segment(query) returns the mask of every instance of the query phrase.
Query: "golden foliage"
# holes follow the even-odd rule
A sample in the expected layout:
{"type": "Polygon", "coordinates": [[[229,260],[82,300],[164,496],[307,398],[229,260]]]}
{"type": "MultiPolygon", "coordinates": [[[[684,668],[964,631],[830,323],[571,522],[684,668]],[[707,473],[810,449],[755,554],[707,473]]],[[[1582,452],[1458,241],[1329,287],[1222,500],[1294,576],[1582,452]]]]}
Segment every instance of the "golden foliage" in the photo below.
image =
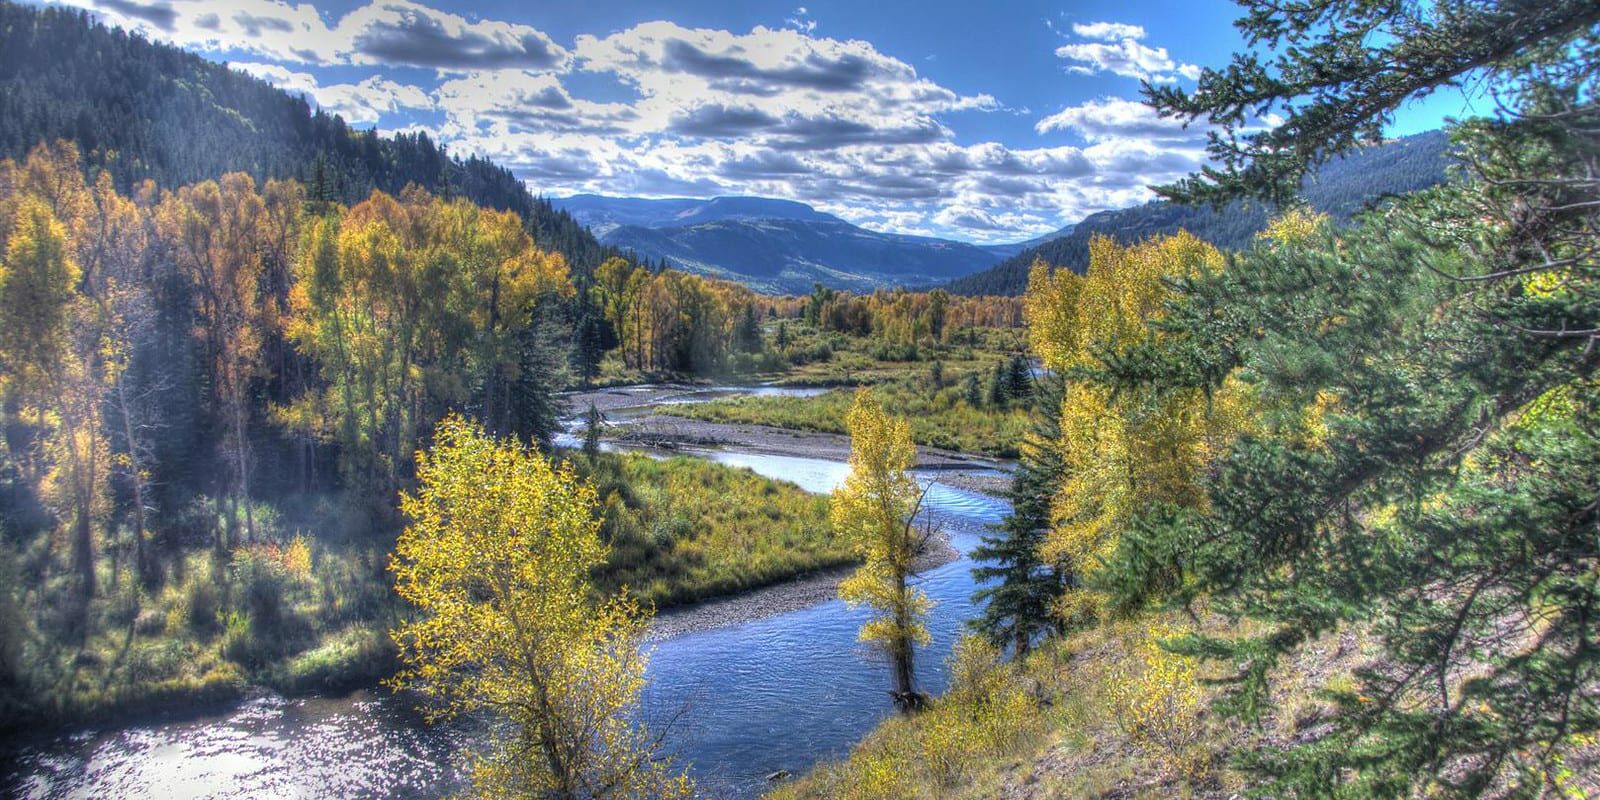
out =
{"type": "Polygon", "coordinates": [[[475,787],[488,796],[657,798],[689,796],[688,779],[657,758],[647,732],[629,721],[644,683],[645,657],[639,646],[648,617],[627,595],[596,602],[589,575],[606,560],[606,549],[598,539],[594,490],[523,444],[492,439],[477,425],[452,414],[437,426],[433,450],[417,454],[419,490],[402,495],[402,508],[413,521],[398,540],[392,565],[398,594],[417,608],[420,616],[393,632],[405,664],[394,685],[417,691],[434,703],[428,712],[436,717],[491,710],[510,722],[472,762],[475,787]]]}
{"type": "MultiPolygon", "coordinates": [[[[1063,595],[1057,611],[1070,623],[1083,623],[1104,613],[1102,596],[1080,585],[1100,570],[1117,545],[1119,529],[1136,513],[1157,502],[1193,506],[1205,502],[1198,481],[1205,464],[1223,449],[1249,417],[1249,388],[1233,379],[1210,396],[1196,389],[1114,393],[1091,380],[1069,380],[1062,405],[1059,446],[1066,474],[1054,504],[1055,526],[1041,554],[1083,580],[1063,595]]],[[[1105,236],[1091,240],[1089,268],[1083,276],[1035,264],[1025,302],[1033,346],[1048,368],[1069,376],[1101,367],[1104,353],[1122,351],[1158,335],[1148,325],[1162,316],[1170,296],[1169,279],[1223,269],[1225,259],[1215,247],[1183,232],[1126,247],[1105,236]]]]}
{"type": "Polygon", "coordinates": [[[821,766],[809,776],[768,796],[774,800],[815,797],[837,800],[869,800],[993,796],[973,793],[979,777],[1004,759],[1018,754],[1045,729],[1045,722],[1018,665],[1001,661],[994,647],[977,636],[960,639],[949,659],[951,681],[949,690],[920,715],[889,719],[853,750],[847,761],[821,766]]]}
{"type": "Polygon", "coordinates": [[[916,457],[907,420],[887,414],[868,390],[860,390],[848,415],[851,438],[850,474],[834,493],[829,516],[836,531],[853,545],[865,563],[839,586],[839,596],[851,605],[867,605],[881,613],[860,630],[860,640],[879,642],[894,652],[929,640],[922,620],[931,604],[924,593],[906,584],[918,548],[913,518],[921,491],[908,472],[916,457]]]}
{"type": "Polygon", "coordinates": [[[1151,753],[1176,776],[1192,781],[1202,779],[1210,762],[1201,743],[1203,729],[1200,717],[1206,701],[1197,678],[1198,659],[1176,654],[1162,647],[1162,642],[1178,634],[1178,630],[1157,623],[1136,632],[1130,629],[1122,635],[1129,648],[1108,673],[1109,697],[1112,714],[1132,743],[1151,753]]]}

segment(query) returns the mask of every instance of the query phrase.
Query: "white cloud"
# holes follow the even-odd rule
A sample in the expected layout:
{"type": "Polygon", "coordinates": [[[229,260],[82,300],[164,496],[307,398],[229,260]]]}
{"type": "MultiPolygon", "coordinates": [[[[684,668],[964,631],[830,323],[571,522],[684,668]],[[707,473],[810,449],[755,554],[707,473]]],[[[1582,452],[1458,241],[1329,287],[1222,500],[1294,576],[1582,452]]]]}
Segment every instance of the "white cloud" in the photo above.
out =
{"type": "Polygon", "coordinates": [[[1074,23],[1071,28],[1075,34],[1084,38],[1102,41],[1115,41],[1123,39],[1143,39],[1147,33],[1142,26],[1130,24],[1110,22],[1095,22],[1093,23],[1074,23]]]}
{"type": "Polygon", "coordinates": [[[818,24],[816,20],[810,17],[808,9],[804,6],[800,6],[793,11],[790,17],[785,19],[785,26],[805,34],[809,35],[814,33],[818,24]]]}
{"type": "Polygon", "coordinates": [[[242,62],[231,64],[233,68],[253,75],[291,93],[304,94],[323,110],[342,116],[349,124],[359,126],[376,124],[385,115],[405,109],[431,109],[435,102],[419,87],[399,84],[382,76],[371,76],[355,84],[320,85],[315,76],[304,72],[296,72],[279,65],[242,62]]]}
{"type": "Polygon", "coordinates": [[[1161,116],[1153,108],[1139,101],[1110,97],[1103,97],[1075,106],[1070,106],[1035,123],[1035,130],[1042,134],[1054,131],[1075,132],[1091,143],[1119,139],[1165,140],[1180,143],[1194,143],[1203,139],[1203,134],[1193,130],[1186,130],[1181,120],[1161,116]]]}
{"type": "Polygon", "coordinates": [[[151,3],[132,0],[65,0],[100,13],[110,21],[190,48],[214,52],[245,52],[276,61],[316,64],[408,65],[454,72],[499,68],[565,69],[571,56],[540,30],[525,25],[489,20],[473,21],[408,0],[375,0],[352,10],[331,26],[311,3],[292,4],[281,0],[230,0],[224,4],[207,0],[160,0],[151,3]]]}
{"type": "Polygon", "coordinates": [[[1073,32],[1078,36],[1092,41],[1072,42],[1058,46],[1056,56],[1077,63],[1068,70],[1077,74],[1093,74],[1105,72],[1157,83],[1173,83],[1180,77],[1192,80],[1199,78],[1200,70],[1196,65],[1181,63],[1173,59],[1165,47],[1152,47],[1142,43],[1147,33],[1142,26],[1109,21],[1072,25],[1073,32]]]}
{"type": "Polygon", "coordinates": [[[337,26],[340,39],[347,42],[345,54],[355,64],[402,64],[456,71],[517,68],[524,69],[565,69],[570,56],[541,31],[526,25],[490,20],[473,21],[408,0],[377,0],[346,15],[337,26]]]}

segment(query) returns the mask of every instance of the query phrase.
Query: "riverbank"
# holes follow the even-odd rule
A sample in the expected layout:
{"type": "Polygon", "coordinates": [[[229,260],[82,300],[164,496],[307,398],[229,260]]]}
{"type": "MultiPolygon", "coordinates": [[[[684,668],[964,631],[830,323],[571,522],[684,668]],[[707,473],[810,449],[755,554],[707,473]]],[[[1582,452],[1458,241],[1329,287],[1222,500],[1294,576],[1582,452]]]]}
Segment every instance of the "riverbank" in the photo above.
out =
{"type": "MultiPolygon", "coordinates": [[[[707,630],[734,625],[799,610],[837,598],[837,585],[854,571],[854,565],[819,571],[781,583],[721,598],[714,598],[701,603],[671,608],[658,613],[650,625],[648,640],[658,641],[707,630]]],[[[914,570],[920,574],[952,562],[960,556],[951,544],[947,533],[941,531],[916,560],[914,570]]]]}
{"type": "MultiPolygon", "coordinates": [[[[662,412],[662,407],[685,405],[756,390],[677,384],[663,384],[599,389],[565,394],[569,414],[580,417],[591,405],[603,416],[606,428],[602,438],[627,445],[669,450],[692,448],[733,448],[754,453],[847,462],[850,454],[849,435],[831,432],[792,429],[766,425],[694,419],[662,412]]],[[[1007,462],[995,458],[929,446],[918,446],[914,468],[948,470],[1002,468],[1007,462]]]]}

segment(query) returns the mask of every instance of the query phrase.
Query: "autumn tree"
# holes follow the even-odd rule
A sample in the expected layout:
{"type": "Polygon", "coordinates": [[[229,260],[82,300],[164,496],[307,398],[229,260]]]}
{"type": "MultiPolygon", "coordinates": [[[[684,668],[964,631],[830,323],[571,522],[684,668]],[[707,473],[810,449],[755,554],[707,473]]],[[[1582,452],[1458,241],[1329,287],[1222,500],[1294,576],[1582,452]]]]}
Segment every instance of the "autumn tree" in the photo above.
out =
{"type": "Polygon", "coordinates": [[[230,494],[235,508],[243,507],[246,537],[254,537],[254,520],[250,500],[250,444],[247,427],[250,410],[250,383],[258,371],[264,330],[258,297],[263,276],[267,207],[252,178],[242,173],[230,173],[218,181],[209,181],[166,194],[157,210],[158,229],[175,261],[195,289],[198,324],[196,333],[205,344],[216,407],[227,434],[225,440],[233,480],[230,494]]]}
{"type": "Polygon", "coordinates": [[[860,629],[860,639],[880,646],[891,661],[893,698],[908,709],[920,703],[914,677],[914,646],[930,641],[923,621],[932,603],[923,592],[911,584],[915,562],[932,532],[918,529],[916,518],[925,492],[908,473],[916,455],[907,420],[888,415],[867,389],[858,392],[847,419],[851,438],[850,474],[833,495],[830,516],[835,530],[852,542],[864,565],[839,585],[839,596],[852,605],[867,605],[877,614],[860,629]]]}
{"type": "Polygon", "coordinates": [[[1058,598],[1058,612],[1067,624],[1085,623],[1102,615],[1104,597],[1093,585],[1093,578],[1115,548],[1121,531],[1136,513],[1154,504],[1192,506],[1204,500],[1198,481],[1209,458],[1226,443],[1246,414],[1248,390],[1233,382],[1212,393],[1154,387],[1138,392],[1117,392],[1093,379],[1106,359],[1155,335],[1148,326],[1160,318],[1168,300],[1170,279],[1219,271],[1224,260],[1218,250],[1192,236],[1182,233],[1126,247],[1100,236],[1091,243],[1091,261],[1084,276],[1035,264],[1025,302],[1034,349],[1046,366],[1067,379],[1059,411],[1060,486],[1053,503],[1052,530],[1041,545],[1042,557],[1079,581],[1058,598]]]}
{"type": "Polygon", "coordinates": [[[300,351],[315,357],[323,382],[280,411],[281,418],[302,430],[330,430],[340,447],[340,464],[348,489],[359,496],[387,502],[406,476],[409,459],[419,437],[450,409],[469,408],[481,411],[494,431],[546,441],[556,425],[555,395],[568,381],[562,305],[573,293],[562,258],[538,251],[514,215],[480,209],[462,200],[445,201],[414,190],[398,198],[377,191],[359,205],[308,220],[296,265],[287,335],[300,351]]]}
{"type": "Polygon", "coordinates": [[[655,741],[633,720],[644,681],[645,657],[640,648],[648,615],[627,595],[596,601],[591,572],[606,561],[606,548],[599,539],[594,489],[523,444],[491,437],[478,425],[453,415],[439,423],[431,451],[417,454],[419,489],[402,497],[402,508],[413,521],[399,538],[392,566],[399,595],[417,608],[418,618],[393,632],[406,666],[394,682],[431,700],[427,713],[436,718],[488,711],[506,721],[472,763],[475,788],[488,796],[578,799],[689,797],[693,789],[686,778],[658,755],[655,741]]]}
{"type": "Polygon", "coordinates": [[[31,195],[18,201],[0,269],[0,358],[12,374],[8,382],[23,402],[17,405],[25,418],[30,417],[46,458],[37,466],[42,493],[70,521],[72,561],[83,597],[95,594],[95,527],[104,510],[105,466],[109,456],[104,436],[98,386],[93,371],[99,343],[96,328],[89,323],[92,310],[77,289],[81,273],[70,253],[66,229],[43,200],[31,195]]]}
{"type": "Polygon", "coordinates": [[[1166,189],[1180,199],[1283,196],[1297,187],[1306,165],[1377,137],[1398,108],[1440,88],[1469,81],[1492,99],[1493,116],[1452,126],[1459,167],[1445,186],[1385,204],[1348,229],[1323,227],[1259,244],[1221,273],[1179,280],[1158,338],[1107,363],[1102,385],[1122,391],[1212,391],[1244,375],[1262,403],[1258,429],[1215,455],[1203,485],[1204,505],[1148,508],[1129,523],[1105,571],[1123,608],[1186,604],[1203,596],[1215,610],[1251,621],[1237,636],[1194,636],[1176,645],[1234,668],[1219,710],[1254,719],[1273,706],[1281,676],[1329,637],[1356,629],[1372,637],[1351,685],[1323,685],[1332,704],[1314,731],[1240,757],[1264,795],[1349,798],[1581,796],[1593,771],[1592,743],[1600,732],[1600,648],[1596,647],[1600,431],[1600,202],[1600,6],[1592,2],[1451,2],[1399,4],[1335,1],[1304,4],[1247,1],[1239,23],[1250,50],[1205,73],[1193,93],[1172,88],[1150,93],[1160,110],[1220,125],[1212,150],[1221,165],[1166,189]],[[1287,110],[1278,124],[1260,126],[1251,116],[1287,110]]]}

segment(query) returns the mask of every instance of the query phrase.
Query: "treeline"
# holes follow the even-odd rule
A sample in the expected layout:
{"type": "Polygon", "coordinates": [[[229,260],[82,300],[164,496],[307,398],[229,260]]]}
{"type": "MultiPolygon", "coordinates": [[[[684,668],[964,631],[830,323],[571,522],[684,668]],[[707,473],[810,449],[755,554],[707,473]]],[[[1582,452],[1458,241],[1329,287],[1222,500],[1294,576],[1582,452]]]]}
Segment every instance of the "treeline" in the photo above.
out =
{"type": "Polygon", "coordinates": [[[41,141],[75,141],[88,165],[105,171],[118,189],[128,194],[145,178],[166,189],[212,179],[229,172],[245,172],[260,182],[274,178],[300,180],[314,199],[353,205],[375,190],[397,195],[411,183],[447,199],[461,196],[486,207],[517,212],[542,248],[562,253],[575,273],[586,274],[611,253],[569,215],[534,195],[508,170],[478,157],[455,159],[423,133],[380,136],[374,131],[355,131],[340,117],[313,110],[308,103],[261,80],[183,50],[94,22],[86,11],[0,2],[0,157],[20,159],[41,141]]]}
{"type": "MultiPolygon", "coordinates": [[[[1090,241],[1103,235],[1127,246],[1156,235],[1173,235],[1183,230],[1225,250],[1244,250],[1268,224],[1274,212],[1270,205],[1257,201],[1235,201],[1221,208],[1177,203],[1161,200],[1130,208],[1096,213],[1079,222],[1069,234],[1046,242],[982,271],[950,282],[945,287],[954,295],[1021,295],[1026,287],[1031,266],[1037,262],[1081,272],[1088,268],[1090,241]]],[[[1439,184],[1445,177],[1448,143],[1444,132],[1432,131],[1364,148],[1325,163],[1301,188],[1303,202],[1341,222],[1383,198],[1405,194],[1439,184]]]]}
{"type": "Polygon", "coordinates": [[[979,328],[1017,328],[1023,325],[1022,305],[1017,299],[1006,297],[959,297],[941,289],[921,293],[902,289],[880,290],[863,296],[818,285],[808,295],[788,304],[792,314],[818,329],[863,337],[870,336],[889,344],[910,345],[922,342],[943,343],[956,330],[979,328]]]}
{"type": "Polygon", "coordinates": [[[743,285],[662,268],[653,269],[613,256],[598,268],[585,296],[604,327],[591,342],[579,341],[579,346],[613,350],[627,368],[638,372],[702,375],[780,371],[788,365],[830,359],[832,350],[795,347],[799,328],[791,330],[789,320],[813,332],[834,333],[871,341],[887,360],[917,360],[916,346],[946,344],[957,331],[971,332],[979,328],[1019,328],[1022,323],[1022,304],[1019,298],[993,297],[973,298],[955,297],[944,291],[918,292],[896,289],[858,295],[817,285],[809,296],[772,296],[756,294],[743,285]]]}
{"type": "Polygon", "coordinates": [[[614,347],[627,368],[647,373],[713,374],[754,371],[762,366],[754,358],[764,351],[762,322],[776,311],[771,299],[759,296],[739,284],[701,277],[668,269],[652,270],[615,256],[605,261],[596,272],[587,296],[598,310],[605,327],[595,343],[604,348],[614,347]]]}

